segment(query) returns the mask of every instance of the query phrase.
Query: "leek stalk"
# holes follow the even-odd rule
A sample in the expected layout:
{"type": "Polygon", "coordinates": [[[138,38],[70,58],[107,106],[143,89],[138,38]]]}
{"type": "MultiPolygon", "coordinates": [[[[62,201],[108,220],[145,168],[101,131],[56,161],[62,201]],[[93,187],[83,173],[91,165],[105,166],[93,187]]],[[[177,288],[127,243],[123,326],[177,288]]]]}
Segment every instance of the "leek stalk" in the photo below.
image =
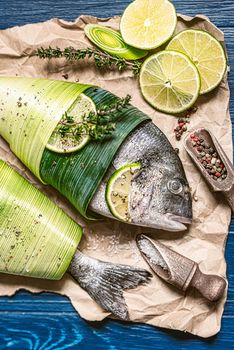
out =
{"type": "Polygon", "coordinates": [[[4,162],[0,160],[0,245],[1,249],[0,254],[0,272],[32,277],[48,279],[61,279],[63,275],[66,271],[74,255],[82,235],[82,228],[77,224],[49,199],[4,162]]]}

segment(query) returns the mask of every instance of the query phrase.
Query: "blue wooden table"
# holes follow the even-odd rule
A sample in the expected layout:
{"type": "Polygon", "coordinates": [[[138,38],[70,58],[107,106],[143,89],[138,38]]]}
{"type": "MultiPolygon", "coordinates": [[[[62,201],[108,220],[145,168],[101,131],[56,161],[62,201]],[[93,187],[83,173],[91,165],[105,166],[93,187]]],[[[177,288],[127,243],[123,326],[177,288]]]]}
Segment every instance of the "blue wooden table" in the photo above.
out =
{"type": "MultiPolygon", "coordinates": [[[[227,243],[226,256],[228,266],[229,292],[222,323],[222,331],[216,336],[205,340],[178,332],[159,329],[139,324],[128,324],[110,320],[99,323],[88,323],[79,317],[67,298],[47,293],[35,295],[25,292],[18,293],[14,298],[0,297],[0,349],[39,350],[80,349],[96,350],[103,349],[117,350],[186,349],[234,349],[234,219],[231,225],[227,243]]],[[[0,29],[35,22],[42,21],[55,17],[72,20],[82,14],[90,14],[101,17],[106,17],[120,14],[131,0],[58,0],[54,1],[42,0],[0,0],[0,29]]],[[[231,67],[234,67],[234,0],[173,0],[178,12],[190,15],[202,13],[208,16],[225,34],[231,67]]],[[[234,92],[234,74],[231,70],[229,78],[230,87],[234,92]]],[[[234,98],[232,94],[231,110],[232,118],[234,118],[234,98]]]]}

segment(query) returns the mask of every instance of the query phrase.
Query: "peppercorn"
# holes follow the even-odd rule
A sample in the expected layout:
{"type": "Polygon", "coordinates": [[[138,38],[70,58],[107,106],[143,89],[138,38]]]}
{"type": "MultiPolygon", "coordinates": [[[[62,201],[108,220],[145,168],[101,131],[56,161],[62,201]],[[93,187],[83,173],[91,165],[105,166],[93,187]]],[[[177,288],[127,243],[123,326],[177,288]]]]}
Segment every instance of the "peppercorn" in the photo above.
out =
{"type": "Polygon", "coordinates": [[[218,157],[217,153],[212,146],[201,137],[199,135],[195,134],[191,134],[190,136],[191,140],[191,146],[196,147],[197,153],[197,158],[201,164],[206,170],[207,172],[215,181],[219,179],[225,179],[227,176],[227,171],[222,161],[218,157]]]}
{"type": "Polygon", "coordinates": [[[211,164],[213,164],[213,166],[216,162],[216,158],[213,157],[211,160],[211,164]]]}

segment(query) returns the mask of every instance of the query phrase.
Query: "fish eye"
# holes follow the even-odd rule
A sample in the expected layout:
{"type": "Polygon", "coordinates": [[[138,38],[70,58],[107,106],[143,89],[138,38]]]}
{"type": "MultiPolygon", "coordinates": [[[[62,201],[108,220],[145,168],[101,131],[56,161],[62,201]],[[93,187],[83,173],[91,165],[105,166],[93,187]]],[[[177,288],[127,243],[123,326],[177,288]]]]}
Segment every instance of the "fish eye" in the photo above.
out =
{"type": "Polygon", "coordinates": [[[169,191],[174,194],[178,194],[182,192],[183,190],[183,186],[180,181],[179,179],[172,179],[174,180],[170,180],[167,185],[169,191]]]}

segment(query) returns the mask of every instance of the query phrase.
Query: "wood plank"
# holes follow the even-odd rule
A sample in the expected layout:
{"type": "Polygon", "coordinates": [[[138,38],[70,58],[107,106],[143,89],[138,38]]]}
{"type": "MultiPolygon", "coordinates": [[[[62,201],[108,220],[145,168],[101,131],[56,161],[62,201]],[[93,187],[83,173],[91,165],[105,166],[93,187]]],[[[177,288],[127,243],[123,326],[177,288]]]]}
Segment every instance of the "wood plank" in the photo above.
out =
{"type": "MultiPolygon", "coordinates": [[[[113,1],[101,0],[96,1],[92,0],[81,0],[77,1],[73,0],[68,0],[64,1],[60,0],[53,2],[53,7],[50,0],[34,0],[30,1],[8,0],[6,7],[6,2],[2,2],[0,17],[0,28],[6,28],[15,25],[20,25],[24,23],[33,23],[46,20],[52,17],[57,17],[69,20],[73,20],[81,14],[88,14],[101,17],[106,17],[120,14],[131,1],[132,0],[117,0],[113,1]]],[[[211,1],[199,0],[195,1],[191,0],[176,0],[172,1],[175,5],[178,12],[193,16],[199,13],[201,13],[209,17],[217,26],[229,27],[233,26],[233,0],[226,0],[222,1],[216,0],[211,1]]]]}
{"type": "Polygon", "coordinates": [[[141,350],[174,349],[178,349],[182,350],[190,347],[195,350],[208,349],[227,349],[231,346],[234,334],[234,329],[230,327],[230,322],[233,317],[223,317],[223,329],[228,329],[228,332],[222,332],[217,337],[213,337],[207,340],[202,339],[186,334],[173,331],[157,330],[153,327],[145,325],[133,324],[126,324],[116,321],[103,322],[101,328],[99,323],[89,323],[84,321],[77,315],[69,313],[47,313],[47,315],[39,313],[35,314],[30,314],[14,313],[14,318],[12,313],[6,313],[1,315],[0,324],[0,349],[15,349],[24,350],[28,349],[39,350],[65,349],[69,348],[76,349],[100,350],[104,349],[117,350],[130,350],[128,349],[141,350]]]}

